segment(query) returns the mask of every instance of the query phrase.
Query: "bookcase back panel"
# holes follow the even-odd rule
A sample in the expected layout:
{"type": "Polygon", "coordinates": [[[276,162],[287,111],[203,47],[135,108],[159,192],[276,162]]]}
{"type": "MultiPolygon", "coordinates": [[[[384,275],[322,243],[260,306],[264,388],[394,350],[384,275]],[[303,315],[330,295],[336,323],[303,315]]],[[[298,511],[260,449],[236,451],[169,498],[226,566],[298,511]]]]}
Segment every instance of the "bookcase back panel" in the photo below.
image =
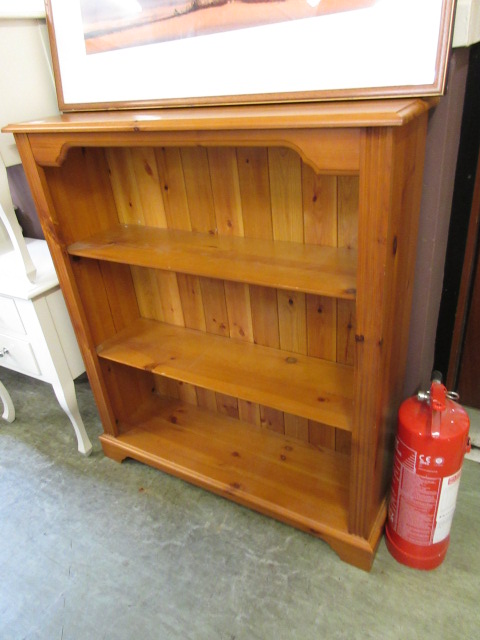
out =
{"type": "MultiPolygon", "coordinates": [[[[358,199],[358,176],[317,175],[294,151],[280,147],[184,147],[118,147],[71,149],[61,167],[46,169],[56,213],[63,231],[63,242],[68,245],[117,223],[195,231],[217,235],[245,237],[357,249],[358,199]],[[84,207],[89,207],[89,215],[83,215],[84,207]]],[[[345,364],[353,365],[355,322],[355,301],[232,282],[217,278],[208,278],[141,267],[74,259],[74,269],[94,342],[99,344],[139,316],[345,364]],[[118,277],[118,271],[131,270],[127,277],[118,277]],[[98,269],[104,286],[99,288],[98,269]],[[115,289],[121,281],[122,291],[115,289]]],[[[163,393],[320,446],[345,451],[350,448],[350,434],[304,418],[176,381],[167,381],[169,387],[163,393]]]]}

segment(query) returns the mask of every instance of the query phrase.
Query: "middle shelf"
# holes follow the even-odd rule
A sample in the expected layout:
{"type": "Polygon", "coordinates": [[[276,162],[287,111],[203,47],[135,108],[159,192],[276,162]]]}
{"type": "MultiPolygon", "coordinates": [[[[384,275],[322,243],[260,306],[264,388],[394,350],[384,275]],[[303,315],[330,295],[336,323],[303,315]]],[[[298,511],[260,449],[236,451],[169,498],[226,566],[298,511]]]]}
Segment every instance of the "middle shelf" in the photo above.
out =
{"type": "Polygon", "coordinates": [[[356,251],[352,249],[232,236],[221,236],[213,234],[136,225],[119,225],[115,226],[69,246],[68,253],[75,256],[216,278],[220,276],[227,280],[321,295],[349,300],[355,299],[356,289],[356,251]]]}
{"type": "Polygon", "coordinates": [[[140,319],[97,347],[97,353],[101,358],[232,396],[248,401],[257,403],[351,432],[353,393],[353,367],[295,353],[263,346],[147,319],[140,319]]]}

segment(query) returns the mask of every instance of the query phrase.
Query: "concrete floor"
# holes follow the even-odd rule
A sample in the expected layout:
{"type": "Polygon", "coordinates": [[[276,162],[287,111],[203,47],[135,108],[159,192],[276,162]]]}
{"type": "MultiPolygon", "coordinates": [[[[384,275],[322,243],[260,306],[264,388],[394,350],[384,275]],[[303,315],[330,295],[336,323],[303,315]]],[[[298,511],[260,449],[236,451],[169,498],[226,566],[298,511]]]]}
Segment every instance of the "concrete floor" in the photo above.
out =
{"type": "Polygon", "coordinates": [[[74,434],[49,385],[0,369],[1,378],[16,405],[17,419],[12,423],[0,423],[0,640],[158,640],[421,639],[451,640],[480,637],[480,463],[465,461],[448,554],[442,566],[430,573],[402,567],[389,555],[383,540],[369,575],[341,562],[325,543],[134,461],[118,464],[104,457],[97,437],[102,431],[86,377],[76,381],[80,409],[95,450],[88,459],[77,454],[74,434]]]}

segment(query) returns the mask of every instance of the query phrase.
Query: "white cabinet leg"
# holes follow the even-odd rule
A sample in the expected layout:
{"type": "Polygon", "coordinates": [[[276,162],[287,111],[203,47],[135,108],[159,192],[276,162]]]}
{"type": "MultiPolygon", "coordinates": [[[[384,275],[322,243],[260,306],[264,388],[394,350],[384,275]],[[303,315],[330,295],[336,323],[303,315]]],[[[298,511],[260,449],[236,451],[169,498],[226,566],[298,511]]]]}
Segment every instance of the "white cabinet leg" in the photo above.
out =
{"type": "Polygon", "coordinates": [[[1,381],[0,382],[0,399],[3,403],[4,409],[2,417],[9,422],[13,422],[15,419],[15,409],[12,401],[10,395],[1,381]]]}
{"type": "Polygon", "coordinates": [[[53,388],[59,404],[68,416],[74,428],[78,443],[78,451],[87,456],[92,452],[92,446],[85,429],[84,424],[79,412],[73,380],[67,379],[65,380],[52,383],[53,388]]]}

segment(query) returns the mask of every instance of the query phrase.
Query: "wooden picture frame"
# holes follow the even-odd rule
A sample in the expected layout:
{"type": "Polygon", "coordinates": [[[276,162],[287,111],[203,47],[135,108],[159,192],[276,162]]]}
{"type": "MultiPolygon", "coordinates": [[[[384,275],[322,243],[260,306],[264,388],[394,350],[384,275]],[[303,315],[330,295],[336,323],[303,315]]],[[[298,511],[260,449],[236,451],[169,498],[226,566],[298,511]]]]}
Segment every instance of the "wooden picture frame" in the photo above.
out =
{"type": "Polygon", "coordinates": [[[123,9],[115,14],[101,11],[112,5],[112,0],[45,0],[59,108],[64,111],[176,106],[317,101],[322,100],[441,95],[444,90],[453,19],[454,0],[343,0],[115,0],[123,9]],[[282,12],[277,6],[282,1],[282,12]]]}

